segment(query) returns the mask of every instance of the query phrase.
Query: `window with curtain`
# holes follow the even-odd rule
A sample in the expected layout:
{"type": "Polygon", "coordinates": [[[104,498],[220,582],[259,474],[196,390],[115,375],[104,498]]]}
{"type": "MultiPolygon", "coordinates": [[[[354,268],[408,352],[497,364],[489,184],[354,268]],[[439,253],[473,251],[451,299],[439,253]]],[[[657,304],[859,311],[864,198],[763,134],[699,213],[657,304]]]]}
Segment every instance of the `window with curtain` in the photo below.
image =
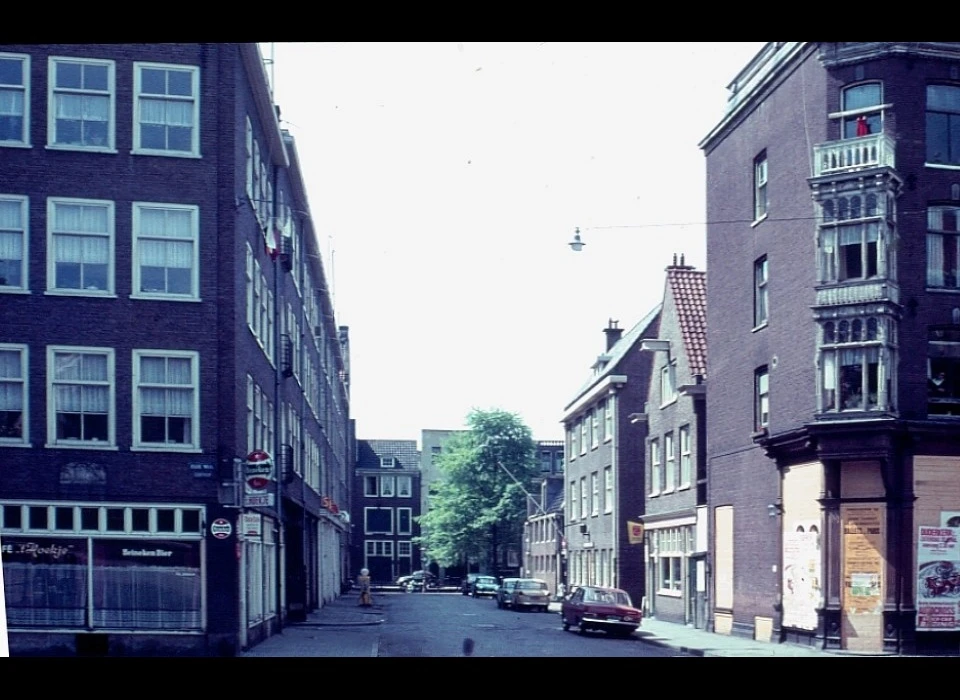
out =
{"type": "Polygon", "coordinates": [[[29,145],[29,91],[30,59],[28,55],[0,53],[0,145],[29,145]]]}
{"type": "Polygon", "coordinates": [[[767,156],[765,150],[754,159],[754,220],[758,221],[766,216],[768,212],[767,184],[768,180],[767,163],[767,156]]]}
{"type": "Polygon", "coordinates": [[[659,494],[662,487],[662,466],[660,456],[660,447],[658,439],[652,439],[650,443],[651,485],[651,495],[655,496],[659,494]]]}
{"type": "Polygon", "coordinates": [[[134,151],[170,155],[199,155],[199,67],[136,63],[135,68],[135,95],[134,151]]]}
{"type": "Polygon", "coordinates": [[[578,516],[578,508],[577,510],[578,497],[577,486],[576,481],[571,481],[570,484],[569,511],[569,516],[571,521],[577,520],[578,516]]]}
{"type": "Polygon", "coordinates": [[[26,260],[27,240],[28,198],[19,196],[0,195],[0,291],[21,290],[28,289],[26,260]]]}
{"type": "Polygon", "coordinates": [[[591,474],[591,515],[595,516],[599,515],[600,507],[599,474],[595,472],[591,474]]]}
{"type": "Polygon", "coordinates": [[[199,410],[198,381],[198,354],[193,352],[147,351],[134,351],[134,384],[135,398],[134,447],[174,449],[199,447],[199,427],[196,419],[199,410]]]}
{"type": "Polygon", "coordinates": [[[49,66],[50,101],[48,105],[48,142],[49,146],[105,150],[113,149],[114,119],[114,62],[105,60],[84,60],[50,57],[49,66]]]}
{"type": "Polygon", "coordinates": [[[50,346],[48,350],[48,440],[58,446],[81,443],[106,447],[114,445],[115,418],[114,413],[114,350],[107,349],[72,348],[50,346]]]}
{"type": "Polygon", "coordinates": [[[960,207],[939,205],[927,208],[927,261],[926,282],[928,287],[951,289],[960,289],[960,274],[958,274],[958,265],[960,258],[960,207]]]}
{"type": "Polygon", "coordinates": [[[882,133],[883,129],[882,90],[882,84],[878,82],[871,82],[844,88],[841,93],[843,134],[843,139],[857,138],[863,136],[882,133]]]}
{"type": "Polygon", "coordinates": [[[769,378],[767,366],[756,369],[754,376],[755,429],[760,430],[766,427],[769,423],[769,378]]]}
{"type": "Polygon", "coordinates": [[[765,255],[754,262],[754,327],[758,327],[768,322],[768,291],[767,287],[768,275],[768,260],[765,255]]]}
{"type": "Polygon", "coordinates": [[[611,397],[605,401],[604,406],[605,421],[604,436],[604,440],[608,441],[612,440],[614,431],[614,422],[613,418],[614,404],[614,399],[611,397]]]}
{"type": "Polygon", "coordinates": [[[676,487],[676,480],[677,476],[676,465],[674,439],[673,433],[668,433],[664,435],[664,458],[665,464],[663,489],[665,492],[674,491],[676,487]]]}
{"type": "Polygon", "coordinates": [[[198,299],[198,251],[199,241],[198,228],[199,214],[198,207],[160,204],[133,203],[134,237],[134,285],[137,295],[161,296],[167,298],[198,299]]]}
{"type": "Polygon", "coordinates": [[[611,466],[604,467],[604,512],[609,513],[613,512],[614,502],[614,484],[612,468],[611,466]]]}
{"type": "Polygon", "coordinates": [[[48,290],[104,295],[113,292],[113,267],[112,258],[114,227],[114,202],[81,201],[77,200],[49,200],[48,213],[49,240],[48,259],[48,290]]]}
{"type": "Polygon", "coordinates": [[[29,442],[27,415],[27,345],[0,344],[0,444],[24,444],[29,442]]]}
{"type": "Polygon", "coordinates": [[[960,164],[960,86],[950,85],[928,85],[926,89],[926,162],[930,164],[960,164]]]}
{"type": "Polygon", "coordinates": [[[680,457],[680,488],[686,488],[691,485],[692,473],[692,462],[691,445],[690,426],[684,426],[679,429],[680,457]]]}

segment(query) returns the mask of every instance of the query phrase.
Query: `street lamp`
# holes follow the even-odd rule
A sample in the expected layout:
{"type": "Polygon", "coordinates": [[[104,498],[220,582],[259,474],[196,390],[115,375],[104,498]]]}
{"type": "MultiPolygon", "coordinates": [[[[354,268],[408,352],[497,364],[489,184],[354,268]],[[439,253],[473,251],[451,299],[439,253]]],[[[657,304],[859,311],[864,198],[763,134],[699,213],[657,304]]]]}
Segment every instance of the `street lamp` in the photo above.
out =
{"type": "Polygon", "coordinates": [[[581,251],[585,243],[582,242],[579,227],[576,227],[574,237],[572,241],[569,244],[573,251],[577,252],[581,251]]]}

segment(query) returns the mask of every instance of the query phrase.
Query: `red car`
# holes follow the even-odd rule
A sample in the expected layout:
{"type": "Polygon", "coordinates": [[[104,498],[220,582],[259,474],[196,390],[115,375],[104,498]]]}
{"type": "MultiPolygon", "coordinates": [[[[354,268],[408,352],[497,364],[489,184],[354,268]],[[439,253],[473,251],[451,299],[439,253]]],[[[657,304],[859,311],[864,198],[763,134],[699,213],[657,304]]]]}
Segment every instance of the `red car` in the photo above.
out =
{"type": "Polygon", "coordinates": [[[591,630],[601,630],[615,636],[627,637],[640,627],[642,620],[642,611],[634,607],[628,593],[620,589],[596,586],[583,586],[578,588],[568,597],[563,600],[560,611],[562,626],[565,631],[576,626],[581,634],[591,630]]]}

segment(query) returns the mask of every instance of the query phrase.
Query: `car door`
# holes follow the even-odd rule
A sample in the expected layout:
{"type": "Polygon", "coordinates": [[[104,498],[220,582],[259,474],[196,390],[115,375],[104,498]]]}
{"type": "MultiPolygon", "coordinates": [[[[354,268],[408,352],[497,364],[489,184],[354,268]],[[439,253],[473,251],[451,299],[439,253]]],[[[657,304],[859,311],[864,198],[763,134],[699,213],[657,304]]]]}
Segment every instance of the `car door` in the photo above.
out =
{"type": "Polygon", "coordinates": [[[584,605],[584,588],[578,588],[570,598],[568,604],[568,612],[566,616],[568,623],[574,626],[579,625],[583,615],[584,605]]]}

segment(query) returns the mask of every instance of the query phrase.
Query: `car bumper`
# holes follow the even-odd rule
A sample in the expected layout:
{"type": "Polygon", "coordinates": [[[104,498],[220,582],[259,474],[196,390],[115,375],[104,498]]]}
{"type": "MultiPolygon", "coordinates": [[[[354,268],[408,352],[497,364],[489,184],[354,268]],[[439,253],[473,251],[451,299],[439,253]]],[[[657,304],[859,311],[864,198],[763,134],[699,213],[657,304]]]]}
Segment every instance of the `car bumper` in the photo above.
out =
{"type": "Polygon", "coordinates": [[[627,621],[620,619],[608,619],[605,617],[600,617],[584,616],[582,619],[585,624],[598,629],[612,629],[625,631],[628,630],[634,631],[640,627],[640,623],[635,621],[627,621]]]}
{"type": "Polygon", "coordinates": [[[519,607],[545,607],[549,605],[549,598],[537,599],[532,599],[527,598],[523,599],[519,599],[512,601],[512,605],[519,607]]]}

